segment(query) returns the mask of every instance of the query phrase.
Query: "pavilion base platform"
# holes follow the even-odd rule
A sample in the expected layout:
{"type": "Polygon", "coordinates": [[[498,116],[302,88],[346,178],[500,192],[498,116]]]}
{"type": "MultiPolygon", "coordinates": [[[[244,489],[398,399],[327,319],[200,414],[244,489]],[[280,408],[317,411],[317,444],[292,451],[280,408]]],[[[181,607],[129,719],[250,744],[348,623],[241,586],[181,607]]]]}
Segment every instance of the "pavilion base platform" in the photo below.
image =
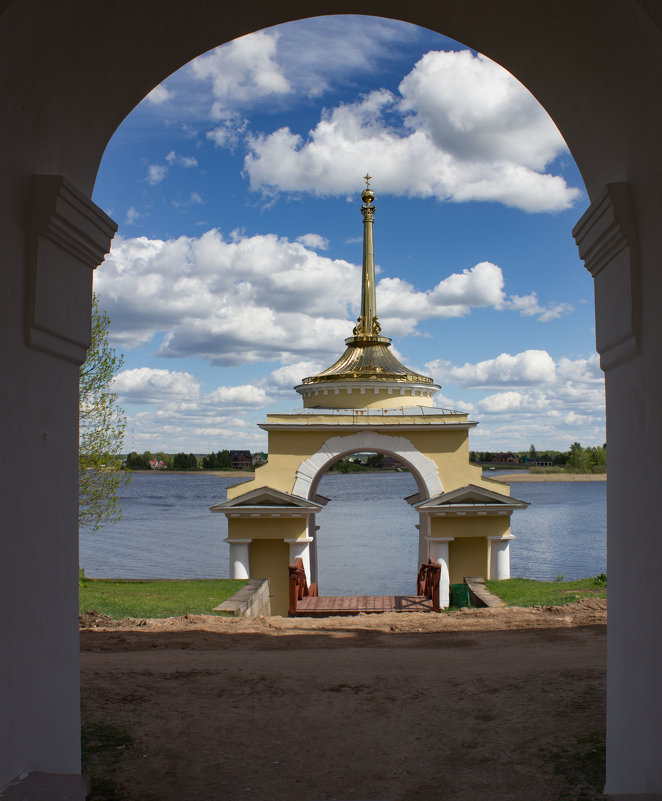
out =
{"type": "Polygon", "coordinates": [[[301,617],[349,616],[364,613],[409,612],[433,612],[433,601],[425,596],[307,596],[298,601],[294,616],[301,617]]]}

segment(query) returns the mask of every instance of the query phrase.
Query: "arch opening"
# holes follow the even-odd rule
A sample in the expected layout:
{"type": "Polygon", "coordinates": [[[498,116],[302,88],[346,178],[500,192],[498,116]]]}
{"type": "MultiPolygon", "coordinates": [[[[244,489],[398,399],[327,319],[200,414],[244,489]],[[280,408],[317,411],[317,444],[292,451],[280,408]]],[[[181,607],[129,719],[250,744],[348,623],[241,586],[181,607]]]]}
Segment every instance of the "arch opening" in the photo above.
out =
{"type": "MultiPolygon", "coordinates": [[[[344,455],[319,475],[315,490],[317,498],[324,497],[325,508],[315,515],[315,544],[316,578],[322,595],[414,595],[419,555],[418,515],[407,502],[408,497],[417,494],[418,483],[414,475],[405,468],[346,472],[330,469],[354,456],[364,460],[376,452],[344,455]]],[[[380,454],[389,459],[396,460],[389,454],[380,454]]]]}

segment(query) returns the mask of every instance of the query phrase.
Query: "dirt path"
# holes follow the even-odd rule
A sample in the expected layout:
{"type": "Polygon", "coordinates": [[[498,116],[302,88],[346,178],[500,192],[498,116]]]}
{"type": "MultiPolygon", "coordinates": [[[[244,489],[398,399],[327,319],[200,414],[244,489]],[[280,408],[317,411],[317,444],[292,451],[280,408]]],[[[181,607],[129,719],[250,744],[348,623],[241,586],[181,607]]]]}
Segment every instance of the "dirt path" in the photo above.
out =
{"type": "Polygon", "coordinates": [[[448,615],[414,614],[371,615],[324,620],[270,618],[257,621],[196,617],[142,623],[138,620],[113,629],[88,628],[80,633],[84,724],[96,783],[89,801],[114,798],[124,801],[268,801],[361,801],[549,801],[597,798],[604,722],[605,602],[592,599],[561,608],[475,610],[448,615]]]}

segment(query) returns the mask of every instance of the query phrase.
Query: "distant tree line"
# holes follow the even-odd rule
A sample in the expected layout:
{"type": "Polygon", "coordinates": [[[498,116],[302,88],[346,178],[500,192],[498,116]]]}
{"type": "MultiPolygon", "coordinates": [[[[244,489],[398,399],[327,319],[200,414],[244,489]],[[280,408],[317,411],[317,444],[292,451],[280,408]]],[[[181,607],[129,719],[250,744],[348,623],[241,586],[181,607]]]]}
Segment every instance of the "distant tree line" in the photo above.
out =
{"type": "Polygon", "coordinates": [[[203,469],[212,469],[219,470],[230,469],[232,465],[231,464],[230,454],[229,450],[222,450],[215,453],[211,453],[203,457],[201,463],[203,469]]]}
{"type": "Polygon", "coordinates": [[[329,472],[353,473],[362,472],[371,472],[375,470],[386,469],[390,470],[394,469],[405,471],[406,467],[393,459],[388,457],[385,454],[378,453],[365,456],[353,456],[342,458],[336,462],[329,468],[329,472]]]}
{"type": "MultiPolygon", "coordinates": [[[[134,451],[128,454],[125,463],[126,468],[133,470],[147,470],[151,469],[166,470],[228,470],[233,469],[229,450],[226,449],[200,456],[193,453],[180,452],[175,454],[168,454],[164,452],[153,453],[147,450],[141,454],[134,451]]],[[[266,463],[267,453],[257,453],[252,456],[253,464],[257,466],[266,463]]]]}
{"type": "MultiPolygon", "coordinates": [[[[583,447],[579,442],[574,442],[568,451],[563,452],[552,450],[538,451],[532,443],[528,451],[511,451],[518,457],[521,463],[541,462],[550,463],[554,466],[564,467],[570,472],[589,473],[593,472],[598,473],[605,472],[607,463],[607,444],[583,447]]],[[[478,463],[487,463],[492,464],[494,458],[499,452],[483,451],[470,451],[470,461],[478,463]]]]}

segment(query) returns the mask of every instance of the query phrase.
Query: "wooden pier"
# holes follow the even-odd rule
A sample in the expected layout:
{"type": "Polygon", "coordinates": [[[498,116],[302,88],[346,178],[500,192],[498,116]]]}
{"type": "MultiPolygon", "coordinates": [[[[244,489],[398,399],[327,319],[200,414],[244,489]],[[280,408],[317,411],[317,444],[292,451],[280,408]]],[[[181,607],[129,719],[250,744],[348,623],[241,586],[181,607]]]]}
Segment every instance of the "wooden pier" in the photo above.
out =
{"type": "Polygon", "coordinates": [[[410,612],[433,612],[433,605],[432,600],[424,596],[308,596],[298,602],[295,615],[301,617],[317,617],[355,615],[362,613],[410,612]]]}
{"type": "Polygon", "coordinates": [[[418,595],[404,596],[319,596],[317,584],[308,585],[302,560],[298,557],[289,567],[289,616],[316,617],[355,615],[364,613],[407,612],[439,612],[439,588],[440,566],[434,561],[421,565],[417,579],[418,595]]]}

